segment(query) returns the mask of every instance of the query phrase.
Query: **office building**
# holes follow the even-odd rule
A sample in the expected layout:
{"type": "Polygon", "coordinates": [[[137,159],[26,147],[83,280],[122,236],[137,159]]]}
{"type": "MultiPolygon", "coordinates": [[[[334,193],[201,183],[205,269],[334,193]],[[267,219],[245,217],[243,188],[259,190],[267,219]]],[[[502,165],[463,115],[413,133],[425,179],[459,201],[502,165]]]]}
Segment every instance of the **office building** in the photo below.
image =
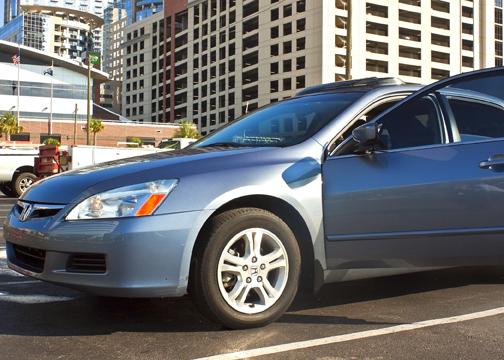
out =
{"type": "Polygon", "coordinates": [[[124,49],[122,45],[124,37],[124,30],[128,23],[127,10],[116,7],[110,7],[105,10],[104,38],[103,61],[102,70],[109,74],[109,81],[101,85],[100,94],[100,104],[104,107],[116,113],[121,113],[122,95],[123,68],[124,56],[124,49]]]}
{"type": "Polygon", "coordinates": [[[158,78],[156,75],[158,71],[163,69],[164,63],[164,59],[159,59],[158,52],[159,35],[158,31],[163,21],[163,13],[157,13],[142,20],[133,23],[125,27],[122,47],[124,52],[123,65],[122,104],[122,115],[129,119],[139,122],[151,122],[153,114],[157,109],[157,86],[159,86],[158,78]]]}
{"type": "Polygon", "coordinates": [[[131,0],[133,3],[132,7],[133,9],[133,21],[140,21],[152,15],[163,12],[163,0],[131,0]]]}
{"type": "MultiPolygon", "coordinates": [[[[165,2],[164,18],[144,26],[152,43],[152,60],[144,68],[152,82],[151,93],[142,98],[130,99],[128,106],[130,114],[142,112],[141,121],[167,122],[191,119],[204,135],[245,113],[272,102],[287,98],[306,86],[346,79],[348,65],[351,78],[394,76],[411,83],[426,84],[450,75],[499,64],[502,54],[502,1],[462,0],[457,2],[441,0],[337,0],[333,1],[277,0],[264,1],[254,0],[171,0],[165,2]],[[347,48],[351,57],[347,62],[347,48]]],[[[125,71],[130,70],[129,82],[138,81],[131,71],[137,65],[125,64],[125,71]]],[[[135,38],[130,29],[126,29],[126,35],[135,38]]]]}
{"type": "Polygon", "coordinates": [[[13,5],[16,0],[7,0],[4,5],[4,13],[9,12],[9,17],[5,16],[5,25],[0,30],[0,39],[19,43],[40,50],[51,52],[69,59],[82,59],[82,53],[87,49],[100,52],[103,48],[103,37],[102,30],[104,11],[108,4],[108,0],[17,0],[17,7],[13,5]]]}

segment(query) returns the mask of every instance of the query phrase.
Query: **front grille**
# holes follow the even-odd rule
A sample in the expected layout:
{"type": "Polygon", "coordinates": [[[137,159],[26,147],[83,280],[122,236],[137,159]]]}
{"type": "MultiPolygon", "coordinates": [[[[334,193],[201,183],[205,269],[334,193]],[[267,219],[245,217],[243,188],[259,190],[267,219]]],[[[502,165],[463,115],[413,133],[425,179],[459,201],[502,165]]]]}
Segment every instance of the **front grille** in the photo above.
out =
{"type": "Polygon", "coordinates": [[[14,264],[33,272],[37,273],[41,273],[43,271],[44,267],[46,251],[44,250],[13,244],[14,259],[12,259],[14,264]]]}
{"type": "Polygon", "coordinates": [[[20,220],[24,221],[35,218],[42,218],[55,216],[60,210],[64,208],[65,205],[53,204],[30,203],[19,200],[16,204],[16,209],[19,214],[20,220]]]}
{"type": "Polygon", "coordinates": [[[106,262],[104,254],[72,254],[69,258],[67,264],[66,271],[70,272],[87,273],[106,273],[106,262]]]}

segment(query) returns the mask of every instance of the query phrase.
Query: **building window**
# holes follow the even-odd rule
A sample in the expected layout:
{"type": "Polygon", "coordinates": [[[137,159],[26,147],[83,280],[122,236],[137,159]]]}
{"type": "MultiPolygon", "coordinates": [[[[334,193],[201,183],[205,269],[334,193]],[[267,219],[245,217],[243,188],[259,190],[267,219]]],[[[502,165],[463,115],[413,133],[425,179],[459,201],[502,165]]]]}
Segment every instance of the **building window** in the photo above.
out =
{"type": "Polygon", "coordinates": [[[279,31],[278,26],[274,26],[276,27],[272,27],[270,31],[271,33],[271,38],[273,38],[274,39],[279,37],[279,31]]]}
{"type": "Polygon", "coordinates": [[[366,6],[366,14],[368,15],[385,18],[388,18],[388,8],[385,6],[383,6],[371,3],[367,3],[366,6]]]}
{"type": "Polygon", "coordinates": [[[277,92],[279,91],[278,80],[275,80],[270,82],[270,92],[277,92]]]}
{"type": "Polygon", "coordinates": [[[283,54],[288,54],[292,52],[292,46],[291,41],[288,41],[283,43],[283,54]]]}
{"type": "Polygon", "coordinates": [[[376,72],[387,73],[388,71],[388,62],[384,61],[375,60],[367,59],[366,62],[366,69],[367,71],[376,72]]]}
{"type": "Polygon", "coordinates": [[[299,70],[304,69],[305,67],[305,58],[304,56],[302,57],[298,57],[296,60],[296,69],[299,70]]]}
{"type": "Polygon", "coordinates": [[[270,66],[270,72],[272,75],[277,74],[278,74],[279,70],[279,66],[277,62],[273,63],[271,63],[270,66]]]}
{"type": "Polygon", "coordinates": [[[297,32],[305,31],[306,25],[306,19],[302,18],[304,19],[301,19],[297,20],[296,24],[296,28],[297,32]]]}
{"type": "Polygon", "coordinates": [[[306,7],[306,3],[305,0],[298,0],[296,4],[296,9],[297,13],[301,13],[305,11],[306,7]]]}
{"type": "Polygon", "coordinates": [[[273,9],[272,9],[270,13],[271,15],[271,21],[274,21],[279,19],[279,9],[277,8],[273,9]]]}
{"type": "Polygon", "coordinates": [[[290,3],[289,5],[285,5],[283,8],[283,17],[287,17],[292,15],[292,6],[290,3]]]}
{"type": "Polygon", "coordinates": [[[297,89],[301,89],[305,87],[305,75],[296,77],[296,87],[297,89]]]}
{"type": "Polygon", "coordinates": [[[407,76],[420,78],[421,76],[421,68],[422,67],[418,66],[403,64],[399,64],[399,74],[402,75],[407,76]]]}
{"type": "Polygon", "coordinates": [[[388,26],[385,24],[381,24],[367,21],[366,24],[366,33],[371,34],[383,36],[388,36],[388,26]]]}
{"type": "Polygon", "coordinates": [[[373,41],[367,41],[366,46],[366,50],[369,52],[387,55],[388,53],[388,43],[384,43],[373,41]]]}
{"type": "Polygon", "coordinates": [[[450,75],[449,71],[446,70],[436,69],[433,68],[431,71],[431,77],[432,79],[439,80],[449,76],[450,75]]]}
{"type": "Polygon", "coordinates": [[[283,63],[283,72],[287,72],[292,71],[292,62],[289,58],[288,60],[284,60],[283,63]]]}
{"type": "Polygon", "coordinates": [[[273,44],[275,45],[271,45],[270,50],[270,55],[273,56],[278,56],[279,54],[279,48],[278,44],[273,44]]]}
{"type": "Polygon", "coordinates": [[[292,34],[292,25],[291,23],[287,23],[283,25],[283,34],[284,36],[292,34]]]}
{"type": "Polygon", "coordinates": [[[291,78],[285,78],[287,79],[283,79],[283,89],[284,91],[289,90],[291,90],[292,86],[292,83],[291,78]]]}

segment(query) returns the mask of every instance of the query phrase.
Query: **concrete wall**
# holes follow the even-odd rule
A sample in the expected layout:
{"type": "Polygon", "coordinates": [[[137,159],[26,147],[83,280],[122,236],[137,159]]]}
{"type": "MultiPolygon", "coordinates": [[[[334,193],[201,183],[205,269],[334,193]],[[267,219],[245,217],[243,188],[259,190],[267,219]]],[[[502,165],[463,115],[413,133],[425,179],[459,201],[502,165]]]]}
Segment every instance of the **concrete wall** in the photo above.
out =
{"type": "MultiPolygon", "coordinates": [[[[125,142],[127,137],[147,137],[156,139],[156,145],[161,139],[173,138],[179,126],[171,125],[158,125],[152,124],[148,125],[125,123],[114,123],[104,122],[104,130],[98,134],[97,141],[97,145],[108,146],[116,146],[118,142],[125,142]]],[[[30,133],[31,143],[39,143],[40,134],[47,134],[48,125],[47,120],[21,120],[20,124],[23,128],[23,133],[30,133]]],[[[62,144],[73,144],[73,136],[74,122],[70,121],[53,121],[53,134],[61,134],[62,144]]],[[[85,122],[79,121],[77,124],[77,144],[86,144],[85,122]]]]}

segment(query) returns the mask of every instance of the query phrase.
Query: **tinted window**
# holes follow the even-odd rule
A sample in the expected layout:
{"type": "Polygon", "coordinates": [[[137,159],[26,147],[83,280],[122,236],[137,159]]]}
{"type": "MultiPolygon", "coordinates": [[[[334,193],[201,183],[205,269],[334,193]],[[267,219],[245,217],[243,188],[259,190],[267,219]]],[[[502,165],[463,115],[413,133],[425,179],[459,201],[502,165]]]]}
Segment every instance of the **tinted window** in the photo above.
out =
{"type": "Polygon", "coordinates": [[[456,122],[460,136],[461,141],[472,141],[490,138],[504,137],[504,112],[501,106],[489,102],[479,101],[472,99],[459,99],[452,97],[448,101],[456,122]]]}
{"type": "Polygon", "coordinates": [[[437,144],[441,144],[443,140],[441,123],[438,109],[435,102],[431,96],[426,96],[421,98],[413,100],[394,111],[386,115],[378,121],[381,125],[380,134],[380,142],[384,149],[396,149],[437,144]]]}
{"type": "Polygon", "coordinates": [[[248,146],[290,146],[301,142],[312,136],[360,97],[362,93],[335,93],[300,97],[291,99],[262,108],[236,121],[198,142],[194,146],[198,147],[216,144],[228,144],[248,146]]]}

